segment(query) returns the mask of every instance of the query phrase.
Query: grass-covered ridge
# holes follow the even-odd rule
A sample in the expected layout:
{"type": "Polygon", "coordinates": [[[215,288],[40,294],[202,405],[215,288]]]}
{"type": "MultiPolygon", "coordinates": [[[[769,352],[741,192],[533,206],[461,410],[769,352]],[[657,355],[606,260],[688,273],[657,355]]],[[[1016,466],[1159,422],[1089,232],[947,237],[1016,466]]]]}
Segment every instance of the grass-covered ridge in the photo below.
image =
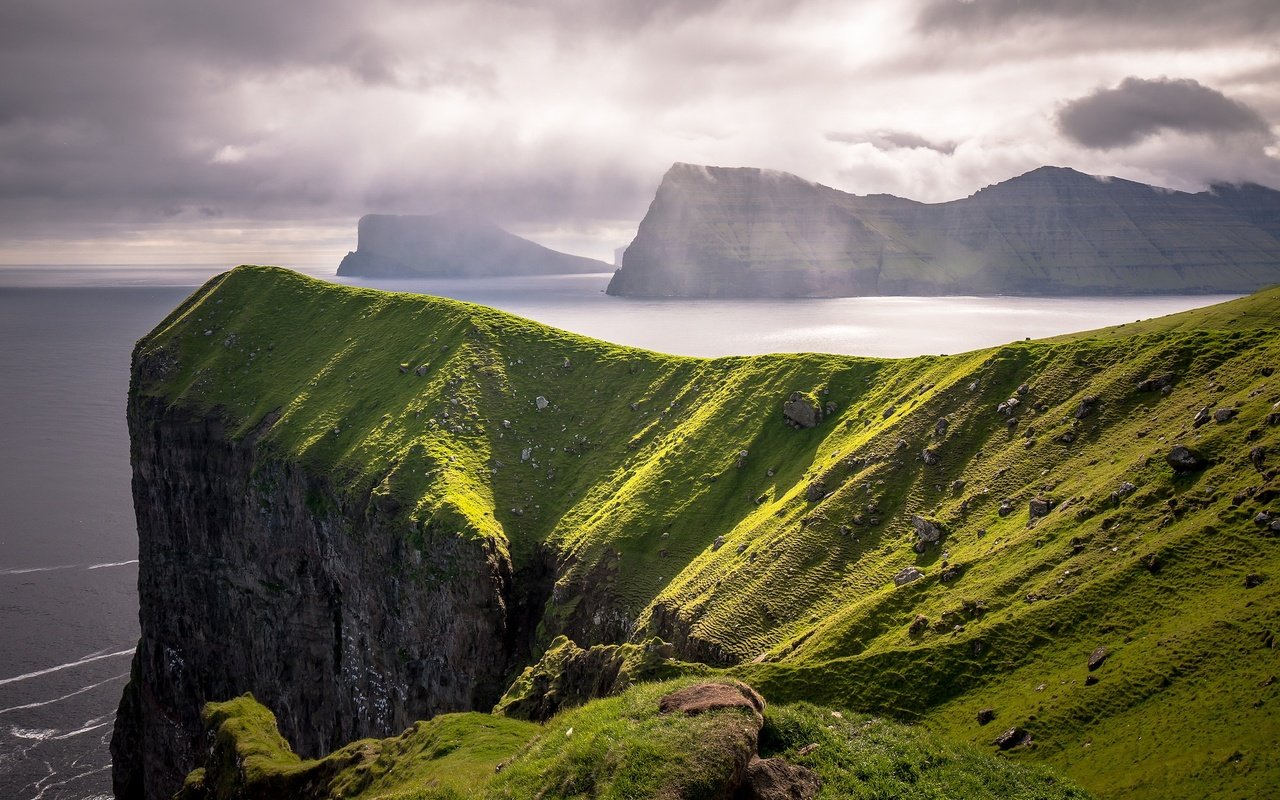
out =
{"type": "Polygon", "coordinates": [[[223,414],[240,434],[264,430],[258,446],[331,476],[341,490],[401,509],[411,539],[429,528],[493,539],[519,564],[540,546],[554,551],[561,569],[542,623],[542,645],[565,632],[581,646],[665,636],[683,659],[726,665],[778,702],[806,701],[908,719],[982,747],[1016,724],[1032,736],[1012,757],[1049,763],[1099,794],[1136,797],[1257,795],[1280,782],[1276,632],[1280,632],[1280,542],[1259,514],[1276,513],[1280,375],[1280,290],[1145,323],[949,356],[890,360],[807,354],[702,360],[614,346],[462,302],[330,285],[279,269],[245,266],[210,281],[139,345],[151,369],[134,388],[195,412],[223,414]],[[814,428],[784,425],[781,408],[793,391],[834,406],[814,428]],[[1178,475],[1164,461],[1175,442],[1201,453],[1206,468],[1178,475]],[[918,552],[912,516],[937,526],[942,539],[918,552]],[[1192,423],[1204,407],[1236,411],[1222,422],[1192,423]],[[1168,390],[1139,391],[1139,381],[1171,374],[1168,390]],[[1051,500],[1052,510],[1031,524],[1030,500],[1051,500]],[[924,576],[898,587],[892,579],[909,566],[924,576]],[[1091,672],[1086,662],[1100,646],[1107,658],[1091,672]],[[995,721],[979,726],[976,713],[993,708],[995,721]]]}
{"type": "Polygon", "coordinates": [[[693,716],[660,713],[661,697],[698,680],[694,678],[639,685],[615,697],[595,701],[562,713],[543,726],[477,713],[445,715],[386,740],[359,740],[320,760],[299,760],[277,733],[271,713],[248,696],[208,706],[204,715],[215,743],[209,766],[190,775],[180,800],[235,800],[258,797],[343,798],[350,800],[523,800],[527,798],[600,798],[608,800],[715,797],[733,755],[746,746],[764,758],[778,758],[813,771],[821,778],[823,798],[915,798],[960,797],[978,800],[1086,800],[1090,796],[1041,769],[1011,764],[971,746],[951,743],[919,729],[886,719],[803,704],[766,706],[762,729],[750,713],[732,708],[693,716]]]}

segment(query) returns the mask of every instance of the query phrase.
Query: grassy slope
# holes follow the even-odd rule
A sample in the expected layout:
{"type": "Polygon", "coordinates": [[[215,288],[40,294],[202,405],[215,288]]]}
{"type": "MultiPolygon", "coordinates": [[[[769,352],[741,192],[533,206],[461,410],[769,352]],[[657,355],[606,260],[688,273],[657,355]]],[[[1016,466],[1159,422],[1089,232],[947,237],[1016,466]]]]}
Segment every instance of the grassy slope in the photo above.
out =
{"type": "Polygon", "coordinates": [[[1249,521],[1267,502],[1233,496],[1266,483],[1247,456],[1259,444],[1280,461],[1280,436],[1264,420],[1280,393],[1280,379],[1262,374],[1280,361],[1280,290],[1147,323],[945,357],[881,360],[815,354],[698,360],[616,347],[466,303],[329,285],[271,268],[242,268],[210,281],[141,344],[176,357],[177,368],[143,389],[200,410],[219,409],[247,432],[272,409],[282,412],[264,445],[337,476],[347,491],[393,494],[417,527],[429,523],[504,542],[519,563],[536,543],[551,544],[568,563],[545,621],[544,642],[568,624],[613,631],[677,616],[703,645],[745,665],[736,669],[776,700],[806,700],[905,717],[984,746],[1008,724],[1027,726],[1037,743],[1015,757],[1049,762],[1101,794],[1247,797],[1280,780],[1277,651],[1270,646],[1280,608],[1280,544],[1249,521]],[[837,412],[813,430],[795,431],[780,423],[780,404],[793,389],[836,401],[837,412]],[[1176,478],[1162,459],[1174,441],[1192,444],[1215,460],[1202,474],[1176,478]],[[942,546],[915,554],[909,519],[916,512],[939,520],[949,532],[942,546]],[[1190,417],[1203,405],[1239,408],[1235,421],[1192,429],[1190,417]],[[1171,395],[1134,392],[1136,381],[1169,369],[1180,375],[1171,395]],[[1012,432],[994,408],[1024,382],[1030,385],[1012,432]],[[1073,445],[1057,442],[1086,394],[1100,397],[1095,413],[1075,424],[1073,445]],[[1099,644],[1112,652],[1095,686],[1084,686],[1086,657],[1099,644]],[[1028,528],[1027,500],[1052,496],[1060,508],[1028,528]],[[927,577],[895,590],[891,576],[912,564],[927,577]],[[806,486],[820,477],[830,495],[819,503],[805,501],[806,486]],[[614,605],[582,604],[582,586],[616,599],[614,605]],[[997,723],[979,728],[973,714],[986,705],[997,709],[997,723]],[[918,613],[932,623],[920,636],[906,630],[918,613]],[[941,462],[928,467],[918,457],[924,446],[936,449],[941,462]],[[1137,489],[1116,503],[1109,496],[1124,480],[1137,489]],[[874,504],[879,525],[853,524],[874,504]],[[944,554],[960,577],[940,582],[944,554]],[[1156,575],[1142,565],[1154,553],[1164,565],[1156,575]],[[933,437],[936,420],[951,422],[944,438],[933,437]],[[1248,572],[1269,578],[1245,590],[1248,572]],[[1004,497],[1016,511],[996,515],[1004,497]],[[428,365],[424,377],[400,368],[428,365]]]}
{"type": "MultiPolygon", "coordinates": [[[[300,761],[277,734],[271,713],[247,696],[208,706],[205,716],[225,757],[190,777],[181,800],[205,800],[277,796],[376,800],[449,800],[453,798],[705,798],[728,767],[725,754],[741,744],[741,729],[750,723],[744,710],[725,710],[692,717],[658,714],[659,698],[697,678],[639,685],[620,695],[566,711],[543,726],[477,713],[447,715],[416,725],[393,739],[358,741],[320,760],[300,761]]],[[[916,798],[961,797],[979,800],[1085,800],[1089,796],[1040,769],[1013,765],[970,746],[948,743],[915,728],[866,715],[839,713],[807,704],[768,706],[759,749],[764,757],[779,756],[819,772],[825,788],[822,796],[848,798],[916,798]],[[798,752],[809,743],[819,745],[802,756],[798,752]]]]}

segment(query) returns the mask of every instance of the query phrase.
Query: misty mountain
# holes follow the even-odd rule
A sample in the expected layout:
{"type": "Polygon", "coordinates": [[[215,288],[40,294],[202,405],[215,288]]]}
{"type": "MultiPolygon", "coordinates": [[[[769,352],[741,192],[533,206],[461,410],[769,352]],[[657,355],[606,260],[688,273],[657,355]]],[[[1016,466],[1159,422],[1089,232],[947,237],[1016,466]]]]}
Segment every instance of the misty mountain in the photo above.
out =
{"type": "Polygon", "coordinates": [[[428,215],[410,216],[372,214],[363,216],[359,221],[357,250],[346,255],[338,268],[337,275],[375,277],[479,277],[608,272],[613,266],[597,260],[561,253],[515,235],[490,222],[451,212],[428,215]]]}
{"type": "Polygon", "coordinates": [[[607,292],[616,296],[765,297],[992,294],[1092,294],[1248,292],[1280,281],[1280,192],[1259,185],[1221,186],[1194,195],[1116,178],[1090,176],[1068,168],[1042,167],[952,202],[926,204],[889,195],[852,195],[784,173],[760,169],[708,167],[677,163],[668,171],[607,292]]]}

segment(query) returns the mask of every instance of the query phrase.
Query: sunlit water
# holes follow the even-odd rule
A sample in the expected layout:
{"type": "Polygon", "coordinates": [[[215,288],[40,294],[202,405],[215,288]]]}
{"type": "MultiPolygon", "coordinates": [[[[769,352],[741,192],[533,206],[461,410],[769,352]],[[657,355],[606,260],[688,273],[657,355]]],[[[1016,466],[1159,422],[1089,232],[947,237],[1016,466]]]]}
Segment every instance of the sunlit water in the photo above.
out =
{"type": "MultiPolygon", "coordinates": [[[[110,795],[108,741],[137,634],[136,537],[131,505],[125,403],[132,344],[218,267],[0,268],[0,596],[0,798],[86,798],[110,795]]],[[[1018,339],[1064,333],[1160,315],[1219,301],[1224,297],[1068,298],[867,298],[767,301],[661,301],[612,298],[603,294],[607,274],[507,280],[359,281],[379,288],[439,294],[494,306],[552,325],[612,341],[668,352],[702,356],[807,351],[889,356],[958,352],[1018,339]]],[[[319,277],[332,276],[332,267],[304,270],[319,277]]]]}

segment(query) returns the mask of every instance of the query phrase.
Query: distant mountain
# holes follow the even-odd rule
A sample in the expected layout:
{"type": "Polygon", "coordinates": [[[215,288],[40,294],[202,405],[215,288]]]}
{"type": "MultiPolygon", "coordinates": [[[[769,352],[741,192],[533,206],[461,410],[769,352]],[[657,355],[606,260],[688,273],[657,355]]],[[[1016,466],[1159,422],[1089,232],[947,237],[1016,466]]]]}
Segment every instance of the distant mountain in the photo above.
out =
{"type": "Polygon", "coordinates": [[[449,212],[423,216],[366,215],[359,220],[357,250],[346,255],[338,268],[337,275],[376,277],[477,277],[605,272],[612,271],[612,266],[600,261],[558,252],[517,236],[489,222],[449,212]]]}
{"type": "Polygon", "coordinates": [[[720,168],[677,163],[668,171],[607,292],[616,296],[759,297],[986,294],[1094,294],[1248,292],[1280,281],[1280,192],[1259,185],[1221,186],[1194,195],[1116,178],[1094,177],[1068,168],[1042,167],[953,202],[926,204],[889,195],[854,196],[786,173],[750,168],[720,168]]]}

